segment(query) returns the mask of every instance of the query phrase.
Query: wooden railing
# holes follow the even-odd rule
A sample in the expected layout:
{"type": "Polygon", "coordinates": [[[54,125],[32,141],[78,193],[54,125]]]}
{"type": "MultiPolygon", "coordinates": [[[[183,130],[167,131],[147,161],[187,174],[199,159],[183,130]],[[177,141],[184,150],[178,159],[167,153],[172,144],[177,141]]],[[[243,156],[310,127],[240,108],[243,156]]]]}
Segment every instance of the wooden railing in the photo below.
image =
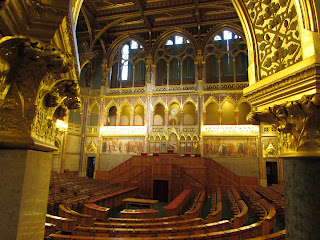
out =
{"type": "Polygon", "coordinates": [[[191,196],[191,190],[184,190],[182,193],[166,206],[162,209],[165,211],[166,216],[178,215],[181,213],[188,203],[189,200],[191,196]]]}

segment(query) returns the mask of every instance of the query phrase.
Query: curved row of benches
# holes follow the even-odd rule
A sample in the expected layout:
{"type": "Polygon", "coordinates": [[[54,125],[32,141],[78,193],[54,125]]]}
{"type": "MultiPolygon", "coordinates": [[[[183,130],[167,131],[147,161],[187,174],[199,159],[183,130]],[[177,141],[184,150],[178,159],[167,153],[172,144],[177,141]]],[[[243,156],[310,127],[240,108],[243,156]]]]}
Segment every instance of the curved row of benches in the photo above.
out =
{"type": "Polygon", "coordinates": [[[206,192],[207,191],[203,190],[199,192],[194,200],[193,204],[190,209],[186,212],[184,214],[185,219],[190,219],[199,217],[201,213],[202,207],[204,203],[206,196],[206,192]]]}
{"type": "MultiPolygon", "coordinates": [[[[248,239],[252,237],[257,237],[263,235],[268,234],[275,224],[275,217],[276,211],[274,207],[256,194],[254,199],[251,195],[253,190],[249,188],[246,198],[250,198],[253,206],[259,205],[265,211],[264,216],[260,222],[243,227],[237,227],[243,225],[243,216],[235,217],[232,224],[228,221],[224,221],[207,223],[200,218],[198,219],[194,218],[190,219],[180,220],[178,216],[162,218],[144,219],[106,219],[108,223],[94,222],[92,215],[78,213],[63,206],[60,207],[59,214],[66,222],[70,217],[75,219],[63,228],[61,223],[59,228],[63,232],[67,228],[67,232],[71,232],[73,236],[82,236],[84,240],[86,237],[123,238],[132,237],[141,238],[150,238],[155,239],[160,238],[193,239],[248,239]]],[[[247,206],[240,198],[239,194],[232,188],[232,196],[237,200],[240,211],[238,215],[245,215],[248,210],[247,206]]],[[[54,240],[52,233],[50,238],[54,240]]],[[[200,199],[200,194],[198,199],[200,199]]]]}
{"type": "Polygon", "coordinates": [[[217,188],[217,192],[212,196],[212,206],[210,214],[207,217],[207,222],[213,222],[220,221],[222,217],[222,207],[221,196],[221,192],[220,188],[217,188]]]}
{"type": "Polygon", "coordinates": [[[241,198],[239,194],[234,187],[232,187],[227,191],[229,199],[231,203],[231,210],[234,215],[234,217],[231,221],[233,224],[233,228],[237,228],[242,226],[247,222],[248,218],[248,208],[246,204],[241,198]]]}
{"type": "MultiPolygon", "coordinates": [[[[196,240],[204,239],[227,240],[253,239],[257,240],[274,239],[285,239],[285,231],[280,232],[264,236],[261,236],[262,228],[262,223],[257,223],[247,226],[236,229],[233,229],[208,233],[196,234],[191,230],[189,235],[174,235],[170,232],[166,232],[159,234],[152,233],[149,237],[145,235],[141,236],[140,233],[136,233],[134,236],[136,240],[141,239],[149,239],[153,240],[164,239],[198,239],[196,240]]],[[[115,237],[116,234],[112,236],[102,234],[100,235],[97,234],[84,236],[53,234],[51,234],[48,239],[53,240],[71,239],[94,240],[101,240],[105,239],[106,240],[125,239],[128,237],[121,237],[118,235],[115,237]]],[[[130,236],[133,237],[133,235],[130,236]]]]}
{"type": "MultiPolygon", "coordinates": [[[[199,234],[200,235],[186,236],[180,236],[158,237],[151,238],[154,240],[175,240],[173,239],[184,240],[182,239],[189,240],[193,239],[196,240],[208,239],[229,240],[236,240],[240,238],[227,238],[220,238],[218,234],[213,235],[209,235],[199,234]]],[[[81,236],[75,236],[56,234],[51,234],[49,238],[51,240],[116,240],[127,239],[125,238],[121,238],[103,237],[81,236]]],[[[267,235],[254,238],[248,238],[248,240],[285,240],[286,238],[286,234],[285,230],[279,232],[270,234],[267,235]]],[[[140,240],[145,239],[147,238],[140,238],[138,237],[134,239],[136,240],[140,240]]]]}
{"type": "Polygon", "coordinates": [[[254,191],[249,187],[247,186],[243,188],[242,187],[241,191],[251,207],[255,210],[259,209],[261,215],[260,216],[263,228],[262,231],[262,235],[264,235],[269,234],[271,229],[275,226],[276,222],[276,210],[274,206],[263,199],[254,191]]]}

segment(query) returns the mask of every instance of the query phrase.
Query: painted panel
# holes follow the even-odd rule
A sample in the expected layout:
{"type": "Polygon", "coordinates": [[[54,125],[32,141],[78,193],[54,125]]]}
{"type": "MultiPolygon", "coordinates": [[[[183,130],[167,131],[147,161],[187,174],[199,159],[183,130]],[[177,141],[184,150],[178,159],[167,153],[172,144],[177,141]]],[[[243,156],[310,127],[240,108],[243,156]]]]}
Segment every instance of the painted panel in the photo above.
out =
{"type": "Polygon", "coordinates": [[[102,147],[101,151],[105,153],[120,154],[139,154],[144,151],[144,138],[103,138],[102,147]]]}
{"type": "Polygon", "coordinates": [[[257,151],[256,138],[249,138],[241,137],[237,138],[217,137],[216,138],[212,137],[207,137],[209,138],[204,138],[204,155],[208,156],[231,157],[257,157],[257,151]]]}

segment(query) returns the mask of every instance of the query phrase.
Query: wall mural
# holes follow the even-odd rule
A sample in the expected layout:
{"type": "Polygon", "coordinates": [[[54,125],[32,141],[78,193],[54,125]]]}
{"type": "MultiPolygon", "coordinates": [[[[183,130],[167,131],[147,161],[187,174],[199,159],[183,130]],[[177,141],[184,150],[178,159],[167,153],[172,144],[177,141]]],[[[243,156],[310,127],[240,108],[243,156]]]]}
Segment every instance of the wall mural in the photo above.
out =
{"type": "Polygon", "coordinates": [[[204,144],[204,156],[226,157],[257,157],[257,153],[256,138],[235,138],[229,139],[231,138],[215,137],[207,137],[209,138],[204,138],[203,142],[204,144]]]}
{"type": "Polygon", "coordinates": [[[137,137],[135,138],[103,138],[102,145],[102,150],[100,150],[104,153],[121,154],[139,154],[144,151],[144,147],[145,143],[144,142],[144,138],[141,138],[137,137]]]}

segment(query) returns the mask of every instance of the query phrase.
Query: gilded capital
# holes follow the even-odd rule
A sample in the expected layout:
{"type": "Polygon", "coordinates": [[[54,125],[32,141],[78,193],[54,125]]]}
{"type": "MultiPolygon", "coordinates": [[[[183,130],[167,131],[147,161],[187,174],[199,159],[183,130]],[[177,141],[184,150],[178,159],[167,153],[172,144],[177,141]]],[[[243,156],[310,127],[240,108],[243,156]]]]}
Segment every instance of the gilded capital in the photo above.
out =
{"type": "Polygon", "coordinates": [[[320,156],[320,94],[315,94],[302,97],[300,100],[288,102],[280,105],[276,105],[261,112],[251,112],[246,119],[253,124],[258,124],[262,122],[273,124],[277,127],[279,134],[279,141],[280,157],[295,157],[320,156]]]}
{"type": "Polygon", "coordinates": [[[0,40],[0,146],[45,149],[49,150],[54,144],[56,134],[55,124],[56,118],[63,116],[60,114],[62,109],[79,107],[79,90],[76,81],[69,79],[59,79],[61,73],[66,73],[70,69],[72,61],[70,56],[60,51],[55,47],[51,45],[43,43],[37,39],[21,36],[5,37],[0,40]]]}

